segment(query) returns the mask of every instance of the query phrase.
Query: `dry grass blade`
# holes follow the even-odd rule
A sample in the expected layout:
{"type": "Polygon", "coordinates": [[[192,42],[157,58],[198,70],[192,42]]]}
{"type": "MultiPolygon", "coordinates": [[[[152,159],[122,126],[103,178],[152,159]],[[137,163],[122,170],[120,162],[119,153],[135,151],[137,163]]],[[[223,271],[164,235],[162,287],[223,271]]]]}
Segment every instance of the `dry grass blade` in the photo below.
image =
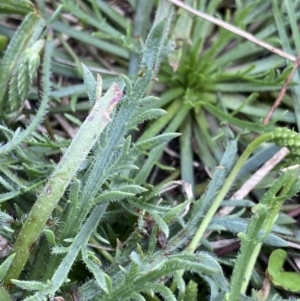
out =
{"type": "Polygon", "coordinates": [[[281,90],[276,100],[270,110],[266,116],[263,121],[263,124],[267,124],[276,109],[280,104],[286,92],[287,88],[293,77],[296,71],[300,64],[300,55],[299,53],[294,63],[293,69],[289,76],[287,77],[281,90]]]}
{"type": "Polygon", "coordinates": [[[210,22],[227,30],[232,32],[237,35],[242,37],[278,55],[292,62],[296,60],[297,59],[293,56],[285,52],[284,51],[273,46],[272,45],[258,39],[254,36],[253,35],[234,26],[228,23],[221,20],[215,18],[209,15],[194,9],[191,7],[178,0],[167,0],[177,6],[182,8],[189,12],[210,22]]]}

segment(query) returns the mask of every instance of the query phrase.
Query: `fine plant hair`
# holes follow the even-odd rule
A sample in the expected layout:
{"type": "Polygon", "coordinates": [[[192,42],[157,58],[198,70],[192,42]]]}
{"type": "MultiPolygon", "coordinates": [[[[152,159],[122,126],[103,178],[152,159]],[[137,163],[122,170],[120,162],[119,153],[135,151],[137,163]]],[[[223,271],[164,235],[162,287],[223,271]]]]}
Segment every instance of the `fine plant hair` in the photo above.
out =
{"type": "MultiPolygon", "coordinates": [[[[214,92],[220,91],[228,98],[237,86],[236,80],[241,79],[244,87],[259,89],[279,87],[292,69],[290,65],[279,74],[255,71],[256,66],[242,66],[239,72],[227,74],[226,43],[231,43],[234,35],[223,30],[206,53],[202,32],[190,48],[173,47],[182,40],[172,32],[172,26],[185,24],[189,32],[193,19],[184,11],[178,20],[171,5],[168,1],[159,1],[155,19],[141,50],[112,27],[108,26],[101,14],[92,17],[73,0],[62,0],[50,18],[42,17],[30,1],[9,0],[3,9],[25,16],[2,56],[0,79],[0,134],[2,143],[0,147],[0,201],[3,205],[0,212],[0,279],[3,284],[0,288],[0,300],[50,301],[128,301],[190,301],[203,300],[218,301],[261,300],[261,291],[249,290],[249,282],[256,288],[262,288],[263,278],[256,271],[257,258],[262,248],[288,248],[288,241],[273,230],[283,203],[299,192],[300,179],[298,170],[285,168],[275,172],[271,182],[259,196],[257,204],[244,200],[227,200],[230,191],[239,185],[238,181],[260,166],[265,159],[257,149],[269,142],[276,151],[280,147],[286,147],[291,155],[287,165],[298,163],[300,152],[300,134],[285,127],[275,127],[276,120],[265,126],[257,120],[244,121],[240,116],[244,104],[238,106],[232,114],[225,114],[222,106],[217,103],[214,92]],[[55,56],[52,27],[65,24],[56,23],[62,9],[84,22],[103,30],[100,35],[122,42],[131,51],[130,76],[114,74],[114,82],[109,84],[99,74],[95,76],[90,68],[77,60],[76,67],[84,82],[85,94],[89,100],[88,114],[71,141],[42,134],[37,128],[47,120],[50,99],[55,100],[54,82],[51,73],[55,56]],[[252,131],[259,134],[240,151],[239,146],[243,138],[228,127],[222,127],[222,146],[213,160],[207,164],[212,171],[211,178],[199,198],[195,198],[195,183],[189,168],[193,162],[191,144],[192,124],[199,108],[203,108],[216,119],[242,129],[242,133],[252,131]],[[181,151],[186,152],[187,164],[182,163],[182,181],[167,180],[157,183],[150,179],[156,168],[167,169],[160,161],[161,154],[172,139],[181,145],[181,151]],[[241,246],[236,257],[228,259],[215,256],[207,236],[210,231],[233,233],[239,239],[241,246]],[[171,89],[180,85],[170,99],[176,101],[168,107],[172,113],[163,109],[161,104],[169,100],[147,94],[158,78],[171,89]],[[22,113],[30,94],[37,97],[36,112],[30,111],[22,124],[22,113]],[[225,217],[216,215],[219,208],[228,204],[236,209],[233,214],[225,217]],[[176,201],[168,192],[176,187],[180,191],[176,201]],[[7,201],[11,202],[13,217],[5,211],[7,201]],[[251,207],[250,216],[242,217],[247,206],[251,207]],[[142,134],[139,130],[144,123],[150,124],[142,134]],[[179,73],[171,77],[177,67],[179,73]],[[180,103],[179,97],[184,97],[184,103],[180,103]]],[[[284,259],[279,263],[267,266],[266,275],[273,275],[277,286],[296,293],[300,291],[299,286],[289,281],[281,285],[280,275],[294,276],[282,270],[284,259]]],[[[254,16],[264,11],[267,4],[259,3],[257,12],[252,11],[254,4],[249,0],[244,7],[237,1],[236,23],[242,26],[250,13],[254,16]]],[[[250,56],[256,53],[247,43],[241,43],[238,47],[240,59],[248,51],[250,56]]],[[[146,1],[139,6],[138,14],[142,15],[154,7],[154,1],[146,1]]],[[[287,301],[275,290],[265,300],[287,301]]],[[[103,43],[105,49],[117,58],[118,48],[103,43]]],[[[203,144],[205,156],[219,143],[214,141],[207,145],[203,144]]],[[[278,24],[285,23],[280,18],[277,2],[272,1],[278,24]]],[[[110,17],[115,16],[104,0],[99,2],[110,17]]],[[[206,6],[213,12],[221,1],[212,1],[206,6]]],[[[210,27],[202,22],[196,21],[196,29],[210,27]]],[[[120,63],[129,53],[121,47],[120,63]]],[[[250,103],[259,96],[251,94],[246,101],[250,103]]],[[[45,3],[39,0],[40,9],[46,12],[45,3]]],[[[97,1],[90,1],[93,9],[97,12],[97,1]]],[[[138,35],[147,32],[144,27],[134,33],[138,35]]],[[[281,255],[287,255],[280,249],[272,256],[281,255]]],[[[204,10],[206,1],[200,1],[199,7],[204,10]]],[[[200,125],[205,135],[206,122],[200,125]]],[[[197,136],[199,146],[203,136],[197,136]]],[[[142,27],[141,21],[137,20],[136,25],[142,27]]],[[[288,40],[281,31],[282,39],[288,40]]]]}
{"type": "MultiPolygon", "coordinates": [[[[110,275],[106,273],[94,262],[95,258],[86,247],[90,237],[96,229],[110,202],[124,202],[127,197],[127,207],[144,209],[143,202],[135,200],[135,195],[144,194],[143,198],[150,198],[159,193],[158,189],[154,192],[151,187],[145,188],[123,178],[130,175],[129,169],[136,169],[134,162],[139,154],[166,143],[179,134],[166,133],[132,144],[130,136],[125,134],[139,123],[151,118],[156,118],[165,112],[159,109],[143,111],[143,104],[158,100],[152,97],[142,98],[148,86],[155,77],[159,64],[170,51],[170,45],[166,44],[165,39],[169,21],[165,20],[159,22],[151,31],[145,44],[138,79],[133,85],[126,75],[122,77],[126,86],[126,95],[121,99],[117,86],[112,86],[102,99],[100,98],[102,82],[100,78],[96,81],[87,68],[83,66],[84,78],[89,99],[94,106],[86,121],[90,123],[90,128],[84,123],[72,143],[64,152],[64,156],[54,170],[26,221],[14,245],[14,254],[7,259],[11,265],[9,270],[4,280],[7,284],[11,283],[26,291],[36,291],[33,295],[29,296],[24,300],[41,300],[54,296],[64,283],[73,264],[79,254],[87,267],[95,277],[96,285],[107,294],[108,300],[114,300],[118,298],[125,300],[137,296],[142,292],[153,289],[164,296],[173,295],[169,288],[154,283],[153,281],[183,268],[200,273],[205,270],[208,275],[212,275],[221,270],[219,266],[212,258],[212,267],[207,268],[205,264],[206,257],[210,258],[208,254],[190,255],[179,254],[166,257],[162,256],[153,266],[151,257],[142,261],[134,250],[122,250],[127,256],[121,256],[116,262],[127,262],[119,272],[110,275]],[[44,226],[40,221],[38,230],[34,217],[36,207],[39,211],[39,219],[42,220],[41,215],[48,216],[63,194],[70,180],[72,181],[68,194],[69,202],[65,202],[65,209],[61,214],[55,217],[63,228],[55,231],[48,227],[44,228],[46,219],[44,217],[44,226]],[[98,141],[94,139],[95,143],[91,156],[84,162],[84,158],[88,153],[88,148],[73,153],[69,150],[75,149],[75,143],[87,144],[87,133],[83,135],[85,129],[91,131],[93,118],[101,118],[96,115],[101,115],[104,131],[98,141]],[[30,252],[26,249],[39,238],[43,231],[46,239],[40,239],[40,248],[45,251],[37,255],[31,270],[31,275],[27,275],[27,280],[16,280],[25,264],[30,252]],[[121,272],[127,280],[111,294],[113,279],[119,279],[121,272]],[[138,290],[124,290],[129,280],[133,287],[132,279],[136,279],[138,290]],[[49,262],[45,270],[43,262],[50,255],[49,243],[52,248],[49,262]],[[45,207],[46,195],[50,196],[46,203],[52,202],[49,213],[45,207]],[[66,165],[73,161],[79,162],[76,169],[66,165]],[[116,112],[112,114],[112,107],[121,102],[116,112]],[[87,166],[81,171],[76,171],[83,163],[87,166]],[[109,100],[107,108],[105,112],[105,97],[109,100]],[[40,279],[41,276],[43,281],[38,283],[35,279],[40,279]],[[55,189],[61,189],[57,196],[55,189]],[[60,188],[53,183],[61,183],[60,188]],[[23,237],[29,240],[25,244],[23,237]],[[35,227],[31,228],[34,220],[35,227]]],[[[158,213],[152,212],[154,217],[167,236],[169,233],[168,226],[158,213]]],[[[51,56],[51,38],[46,45],[45,56],[48,60],[51,56]]],[[[49,62],[44,58],[44,74],[49,75],[49,62]]],[[[172,221],[176,215],[173,208],[168,220],[172,221]]],[[[155,246],[153,233],[150,250],[155,246]]],[[[91,293],[89,299],[98,297],[91,293]]],[[[176,211],[183,210],[181,205],[176,211]]],[[[132,244],[127,244],[132,248],[132,244]]]]}

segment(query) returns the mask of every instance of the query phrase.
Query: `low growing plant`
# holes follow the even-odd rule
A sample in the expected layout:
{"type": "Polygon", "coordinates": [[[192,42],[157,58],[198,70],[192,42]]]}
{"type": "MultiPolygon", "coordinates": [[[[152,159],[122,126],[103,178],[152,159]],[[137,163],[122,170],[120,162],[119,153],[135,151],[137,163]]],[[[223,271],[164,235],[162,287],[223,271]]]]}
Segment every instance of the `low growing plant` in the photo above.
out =
{"type": "MultiPolygon", "coordinates": [[[[282,238],[274,230],[283,202],[297,194],[300,184],[297,170],[286,168],[273,172],[274,179],[258,197],[258,204],[243,199],[230,203],[226,198],[249,163],[249,157],[268,142],[289,149],[290,161],[283,162],[288,166],[298,162],[300,142],[299,134],[285,127],[265,126],[255,119],[247,122],[243,120],[243,107],[258,97],[254,93],[246,100],[236,93],[236,81],[243,81],[243,92],[278,89],[291,69],[290,65],[275,77],[273,70],[261,70],[259,66],[239,65],[242,58],[250,59],[259,49],[242,52],[249,46],[249,42],[239,44],[235,63],[228,64],[228,58],[234,51],[226,51],[234,35],[223,30],[207,49],[204,42],[213,32],[200,20],[194,21],[183,10],[175,21],[177,31],[171,31],[173,8],[167,1],[160,1],[154,23],[143,46],[141,60],[137,69],[139,45],[128,35],[121,35],[117,28],[126,29],[126,25],[104,1],[81,2],[77,5],[73,0],[60,1],[65,6],[53,4],[55,10],[51,18],[46,17],[45,3],[38,0],[40,11],[28,1],[11,0],[6,3],[0,1],[0,7],[5,11],[25,15],[1,59],[0,87],[1,131],[0,161],[1,183],[0,240],[2,244],[0,272],[0,300],[53,301],[63,300],[82,301],[148,300],[185,301],[287,300],[277,291],[264,292],[263,279],[255,269],[262,245],[284,248],[289,246],[287,239],[282,238]],[[80,125],[72,141],[54,135],[50,137],[37,131],[49,109],[49,99],[62,90],[50,91],[55,85],[51,78],[52,58],[62,56],[62,51],[54,48],[52,28],[75,33],[67,26],[59,21],[62,9],[73,14],[80,20],[103,31],[92,37],[111,38],[113,46],[122,45],[120,53],[112,46],[110,50],[120,64],[130,56],[129,68],[132,79],[123,74],[108,87],[111,78],[95,77],[89,68],[79,60],[67,43],[61,43],[75,59],[77,76],[83,75],[85,91],[91,105],[84,122],[68,117],[80,125]],[[154,166],[165,169],[158,161],[167,144],[178,136],[181,150],[181,166],[182,180],[165,179],[157,184],[148,180],[154,166]],[[192,150],[189,143],[192,135],[192,129],[196,129],[197,145],[205,141],[201,159],[214,172],[200,197],[196,198],[192,164],[192,150]],[[206,235],[212,230],[237,233],[242,245],[236,259],[217,258],[206,235]],[[207,111],[213,118],[237,127],[222,128],[222,138],[216,143],[206,129],[208,116],[207,111]],[[18,128],[18,120],[24,118],[26,102],[33,94],[40,102],[37,111],[23,129],[18,128]],[[251,216],[242,217],[246,210],[237,211],[226,217],[216,216],[217,210],[226,204],[237,207],[251,206],[251,216]],[[191,46],[174,49],[173,40],[180,44],[183,23],[187,25],[191,46]],[[154,85],[158,77],[170,90],[162,95],[163,100],[147,95],[151,85],[157,93],[162,86],[154,85]],[[240,134],[251,130],[261,134],[247,144],[240,134]],[[232,97],[240,102],[231,115],[225,113],[229,106],[228,97],[232,97]],[[103,19],[98,7],[117,23],[116,29],[103,19]],[[136,133],[141,124],[152,120],[147,129],[138,138],[136,133]],[[181,190],[175,199],[169,191],[177,187],[181,190]],[[202,25],[205,29],[200,38],[195,34],[202,25]],[[90,19],[87,13],[92,7],[96,13],[90,19]],[[224,111],[218,101],[218,96],[225,102],[224,111]],[[167,111],[160,108],[170,102],[167,111]],[[238,146],[242,142],[245,146],[241,152],[238,146]],[[205,154],[213,149],[213,156],[205,154]],[[102,19],[103,29],[97,22],[102,19]],[[183,131],[182,137],[175,130],[183,131]],[[229,276],[227,267],[232,268],[229,276]]],[[[287,252],[278,248],[271,255],[265,276],[276,286],[298,294],[300,290],[289,271],[281,271],[287,252]]],[[[255,9],[250,0],[237,7],[234,21],[238,26],[245,27],[269,6],[261,2],[255,9]]],[[[195,1],[199,8],[212,13],[219,7],[220,1],[195,1]]],[[[138,5],[138,16],[145,12],[149,18],[154,2],[138,5]]],[[[283,66],[282,59],[272,58],[272,66],[283,66]]],[[[90,39],[99,48],[108,46],[90,39]]],[[[78,35],[86,41],[86,31],[78,35]]],[[[271,18],[269,14],[264,22],[269,25],[271,18]]],[[[277,24],[282,20],[276,10],[277,24]]],[[[76,98],[72,108],[79,108],[76,98]]],[[[258,35],[265,31],[263,25],[258,35]]]]}

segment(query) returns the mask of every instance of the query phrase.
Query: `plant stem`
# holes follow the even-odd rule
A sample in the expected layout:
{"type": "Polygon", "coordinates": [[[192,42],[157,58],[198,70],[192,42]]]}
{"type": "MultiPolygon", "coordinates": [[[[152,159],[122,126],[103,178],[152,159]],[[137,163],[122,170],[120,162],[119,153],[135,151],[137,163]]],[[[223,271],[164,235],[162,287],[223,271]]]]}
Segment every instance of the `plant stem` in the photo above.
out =
{"type": "Polygon", "coordinates": [[[270,233],[277,218],[278,212],[284,200],[294,195],[299,186],[299,180],[296,178],[293,170],[288,170],[280,175],[280,176],[263,196],[258,205],[254,207],[255,211],[253,216],[247,227],[246,232],[238,235],[241,241],[241,248],[234,267],[231,280],[231,286],[230,290],[226,295],[225,300],[236,301],[240,300],[240,295],[245,293],[247,289],[255,263],[265,237],[270,233]],[[264,231],[263,235],[259,233],[262,229],[264,231]]]}
{"type": "MultiPolygon", "coordinates": [[[[219,192],[210,208],[207,212],[203,220],[189,244],[184,250],[190,253],[194,253],[199,244],[200,240],[202,239],[203,235],[212,219],[214,215],[217,211],[221,203],[228,192],[237,175],[245,162],[253,151],[256,148],[262,143],[269,140],[272,136],[272,133],[267,133],[260,136],[255,140],[251,143],[250,143],[236,163],[227,179],[224,184],[222,188],[219,192]]],[[[176,284],[174,281],[171,286],[171,290],[174,291],[176,288],[176,284]]],[[[183,276],[184,270],[179,271],[179,275],[183,276]]],[[[224,168],[223,166],[219,166],[216,168],[224,168]]]]}
{"type": "Polygon", "coordinates": [[[93,108],[81,127],[67,150],[43,189],[28,216],[18,236],[14,246],[14,250],[16,254],[15,258],[8,273],[4,279],[4,283],[8,284],[11,279],[17,279],[22,271],[30,255],[31,250],[39,237],[50,215],[62,197],[69,184],[101,133],[110,121],[109,115],[122,96],[122,94],[117,84],[113,84],[106,94],[101,98],[102,81],[99,75],[97,83],[97,100],[93,108]]]}
{"type": "Polygon", "coordinates": [[[248,283],[246,279],[245,280],[245,276],[251,270],[250,275],[251,275],[252,270],[248,268],[250,266],[254,266],[256,257],[252,256],[253,253],[258,254],[262,243],[259,237],[259,232],[264,223],[267,218],[268,212],[266,206],[259,204],[257,208],[256,212],[253,217],[247,228],[246,233],[240,233],[238,236],[242,243],[241,249],[235,264],[232,275],[230,292],[226,294],[225,301],[236,301],[240,300],[241,289],[246,281],[248,283]]]}
{"type": "MultiPolygon", "coordinates": [[[[243,279],[244,279],[243,283],[241,287],[241,293],[245,293],[247,289],[252,273],[255,264],[260,251],[261,250],[262,242],[258,244],[257,245],[251,253],[251,254],[245,266],[245,271],[243,279]]],[[[277,218],[278,213],[282,205],[283,201],[276,201],[276,198],[275,200],[271,200],[271,205],[267,207],[269,208],[267,217],[262,227],[260,228],[265,232],[265,236],[270,233],[275,222],[277,218]]],[[[286,195],[287,191],[285,190],[289,189],[292,183],[295,179],[294,174],[291,174],[291,175],[284,184],[285,185],[279,193],[279,196],[283,196],[286,195]]]]}
{"type": "MultiPolygon", "coordinates": [[[[256,148],[262,143],[270,139],[271,137],[271,133],[267,133],[260,136],[255,140],[251,143],[250,143],[236,163],[230,174],[215,199],[215,200],[205,216],[203,220],[191,241],[189,245],[187,246],[186,251],[193,253],[196,249],[202,237],[213,217],[230,188],[236,177],[243,165],[255,148],[256,148]]],[[[216,168],[223,168],[221,165],[216,168]]]]}

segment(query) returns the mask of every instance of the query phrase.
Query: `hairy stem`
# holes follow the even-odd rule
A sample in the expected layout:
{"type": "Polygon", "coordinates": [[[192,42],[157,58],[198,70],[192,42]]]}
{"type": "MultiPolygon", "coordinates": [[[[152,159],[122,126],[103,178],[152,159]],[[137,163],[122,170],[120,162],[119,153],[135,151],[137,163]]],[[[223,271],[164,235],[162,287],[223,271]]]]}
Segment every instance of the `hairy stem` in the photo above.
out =
{"type": "Polygon", "coordinates": [[[104,96],[101,98],[101,92],[102,82],[99,75],[97,86],[98,95],[96,103],[67,150],[39,196],[27,218],[15,243],[14,248],[16,256],[8,273],[4,281],[7,285],[11,279],[18,278],[28,259],[32,248],[40,235],[50,215],[55,207],[58,203],[83,161],[86,157],[101,133],[110,121],[109,115],[112,111],[115,105],[120,101],[122,94],[117,84],[113,84],[104,96]]]}

